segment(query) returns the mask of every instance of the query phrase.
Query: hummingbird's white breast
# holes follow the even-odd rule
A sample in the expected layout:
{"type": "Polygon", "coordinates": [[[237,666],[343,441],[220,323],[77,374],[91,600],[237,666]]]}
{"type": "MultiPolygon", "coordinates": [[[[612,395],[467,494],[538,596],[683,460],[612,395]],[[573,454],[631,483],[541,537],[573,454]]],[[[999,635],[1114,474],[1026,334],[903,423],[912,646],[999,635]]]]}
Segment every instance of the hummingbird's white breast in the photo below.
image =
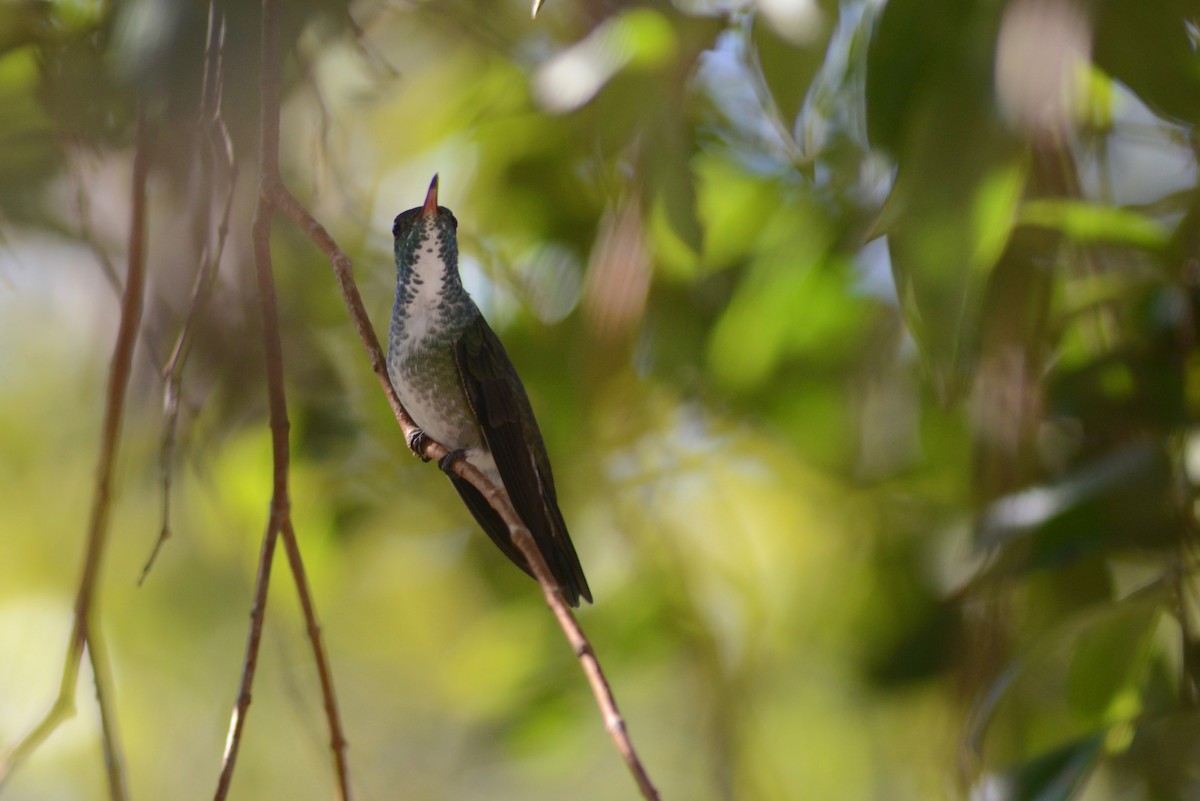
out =
{"type": "Polygon", "coordinates": [[[469,408],[454,356],[454,344],[461,333],[463,301],[449,298],[461,298],[470,303],[443,259],[443,231],[431,225],[426,237],[417,248],[402,286],[398,287],[387,358],[389,376],[400,400],[415,422],[426,434],[448,448],[465,450],[467,460],[481,470],[497,486],[503,486],[495,461],[484,441],[473,411],[469,408]]]}

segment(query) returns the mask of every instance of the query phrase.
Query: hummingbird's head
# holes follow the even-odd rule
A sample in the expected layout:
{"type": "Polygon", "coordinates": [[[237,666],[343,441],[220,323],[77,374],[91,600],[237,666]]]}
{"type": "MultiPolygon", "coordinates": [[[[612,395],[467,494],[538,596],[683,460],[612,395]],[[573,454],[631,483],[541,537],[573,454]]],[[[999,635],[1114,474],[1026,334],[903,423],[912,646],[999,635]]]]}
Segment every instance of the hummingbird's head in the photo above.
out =
{"type": "Polygon", "coordinates": [[[424,265],[437,262],[442,270],[457,274],[457,220],[450,210],[437,204],[438,177],[435,173],[423,205],[403,212],[395,218],[393,227],[394,249],[398,269],[422,272],[424,265]]]}

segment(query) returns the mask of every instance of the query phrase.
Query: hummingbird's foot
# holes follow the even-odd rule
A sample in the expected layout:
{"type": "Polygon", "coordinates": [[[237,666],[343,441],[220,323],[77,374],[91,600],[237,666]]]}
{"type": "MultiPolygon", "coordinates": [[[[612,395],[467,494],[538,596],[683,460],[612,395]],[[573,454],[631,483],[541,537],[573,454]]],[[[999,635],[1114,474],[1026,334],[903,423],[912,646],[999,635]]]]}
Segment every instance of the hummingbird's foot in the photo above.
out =
{"type": "Polygon", "coordinates": [[[453,466],[456,462],[466,457],[466,449],[456,449],[449,452],[438,460],[438,465],[441,470],[447,474],[451,474],[453,466]]]}
{"type": "Polygon", "coordinates": [[[415,428],[407,438],[407,443],[409,447],[422,461],[426,462],[430,461],[429,457],[425,455],[424,450],[427,438],[423,431],[419,428],[415,428]]]}

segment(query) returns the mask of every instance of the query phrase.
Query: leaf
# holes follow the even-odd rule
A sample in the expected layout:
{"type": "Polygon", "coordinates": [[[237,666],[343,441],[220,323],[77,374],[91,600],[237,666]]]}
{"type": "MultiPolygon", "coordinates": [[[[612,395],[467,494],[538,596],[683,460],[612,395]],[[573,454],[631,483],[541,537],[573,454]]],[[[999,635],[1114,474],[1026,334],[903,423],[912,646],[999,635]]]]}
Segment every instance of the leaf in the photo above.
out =
{"type": "Polygon", "coordinates": [[[1175,542],[1170,506],[1171,462],[1166,452],[1156,444],[1141,444],[1122,448],[1071,472],[1063,481],[1029,488],[1000,498],[986,508],[979,523],[978,543],[984,549],[1004,548],[1021,539],[1030,542],[1030,550],[1022,557],[1021,571],[1055,567],[1091,554],[1116,549],[1164,547],[1175,542]]]}
{"type": "Polygon", "coordinates": [[[540,66],[534,77],[534,93],[542,105],[553,112],[572,111],[589,102],[616,75],[628,67],[644,70],[653,70],[668,65],[677,53],[679,44],[677,36],[669,21],[659,12],[646,8],[638,8],[621,13],[606,20],[583,39],[559,52],[540,66]]]}
{"type": "Polygon", "coordinates": [[[1164,224],[1133,211],[1116,207],[1099,206],[1082,200],[1058,198],[1032,199],[1023,204],[1018,213],[1017,220],[1019,224],[1054,229],[1079,242],[1107,242],[1124,244],[1149,250],[1159,250],[1168,244],[1171,232],[1164,224]]]}
{"type": "MultiPolygon", "coordinates": [[[[954,133],[971,126],[970,120],[991,115],[991,53],[998,14],[987,4],[964,3],[959,0],[892,0],[886,4],[868,52],[866,95],[868,131],[873,144],[897,156],[906,152],[909,137],[929,135],[934,119],[954,133]]],[[[957,139],[959,143],[973,140],[957,139]]]]}
{"type": "MultiPolygon", "coordinates": [[[[1090,747],[1126,748],[1136,726],[1143,722],[1153,676],[1148,669],[1158,620],[1170,596],[1163,581],[1151,583],[1117,602],[1104,601],[1082,608],[1035,635],[1023,634],[1029,641],[994,680],[983,697],[968,734],[973,748],[986,753],[991,761],[1017,765],[992,778],[991,783],[1004,792],[997,797],[1017,799],[1068,798],[1095,760],[1090,747]]],[[[1045,602],[1037,594],[1030,603],[1045,602]]]]}
{"type": "Polygon", "coordinates": [[[694,253],[699,253],[703,246],[703,230],[698,217],[696,193],[690,158],[694,150],[695,139],[686,125],[677,115],[669,115],[652,133],[645,149],[642,166],[643,174],[648,176],[647,186],[653,208],[661,212],[674,235],[694,253]]]}
{"type": "Polygon", "coordinates": [[[756,255],[735,289],[732,299],[713,329],[708,351],[710,368],[719,379],[738,388],[746,389],[766,383],[787,357],[801,357],[817,363],[844,358],[847,349],[858,347],[867,303],[852,292],[849,264],[831,251],[835,235],[821,210],[815,204],[799,202],[780,207],[761,238],[773,244],[756,255]]]}
{"type": "Polygon", "coordinates": [[[893,200],[900,208],[898,222],[888,233],[888,247],[901,305],[925,360],[941,387],[951,389],[968,384],[963,375],[972,365],[980,336],[980,324],[989,279],[1008,242],[1019,194],[1024,182],[1024,164],[994,130],[959,134],[978,143],[974,150],[956,148],[947,136],[935,135],[917,146],[899,177],[893,200]]]}
{"type": "Polygon", "coordinates": [[[1194,123],[1200,118],[1200,73],[1192,32],[1196,11],[1194,3],[1183,0],[1108,0],[1096,4],[1097,14],[1094,29],[1093,58],[1096,64],[1127,86],[1147,104],[1161,113],[1194,123]]]}
{"type": "Polygon", "coordinates": [[[1025,763],[990,782],[998,789],[997,793],[985,796],[996,801],[1068,801],[1082,785],[1083,781],[1095,766],[1102,752],[1103,736],[1096,735],[1079,740],[1046,755],[1025,763]]]}
{"type": "Polygon", "coordinates": [[[705,261],[715,268],[727,268],[747,258],[762,242],[761,232],[780,204],[780,188],[775,181],[747,171],[727,159],[703,152],[695,161],[699,197],[698,202],[705,232],[704,249],[705,261]]]}
{"type": "Polygon", "coordinates": [[[1082,633],[1074,649],[1068,679],[1068,705],[1077,715],[1093,719],[1100,725],[1124,722],[1134,718],[1141,710],[1137,684],[1148,660],[1156,623],[1161,612],[1157,602],[1123,603],[1111,609],[1095,624],[1082,633]]]}
{"type": "Polygon", "coordinates": [[[824,16],[819,11],[810,27],[810,34],[804,43],[790,42],[780,36],[775,26],[762,23],[770,20],[758,20],[751,29],[752,43],[767,88],[778,109],[784,125],[790,126],[797,116],[808,93],[813,79],[821,67],[833,27],[820,18],[824,16]]]}

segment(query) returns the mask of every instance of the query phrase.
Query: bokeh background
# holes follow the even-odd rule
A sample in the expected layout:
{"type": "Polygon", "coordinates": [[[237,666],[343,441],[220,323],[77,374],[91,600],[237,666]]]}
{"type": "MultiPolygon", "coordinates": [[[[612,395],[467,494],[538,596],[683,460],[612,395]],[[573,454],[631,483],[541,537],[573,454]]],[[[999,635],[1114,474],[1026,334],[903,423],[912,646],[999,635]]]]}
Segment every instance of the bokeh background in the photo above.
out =
{"type": "MultiPolygon", "coordinates": [[[[1200,797],[1194,542],[1200,396],[1200,214],[1194,125],[1200,113],[1200,6],[1191,0],[674,0],[552,0],[534,21],[524,0],[306,2],[286,3],[283,165],[288,183],[348,252],[377,331],[385,330],[392,300],[391,218],[421,201],[433,172],[460,221],[463,278],[523,373],[554,462],[563,507],[597,601],[580,612],[648,768],[667,800],[1185,799],[1200,797]]],[[[200,799],[212,794],[239,674],[271,476],[262,351],[249,241],[256,175],[259,7],[241,0],[8,0],[0,15],[0,754],[27,732],[57,691],[98,457],[101,411],[124,274],[136,109],[143,110],[151,149],[148,285],[99,602],[116,675],[116,709],[133,799],[200,799]],[[186,318],[198,273],[201,299],[182,379],[167,541],[143,585],[137,581],[163,523],[164,367],[186,318]]],[[[352,329],[324,257],[285,219],[274,228],[293,454],[293,512],[333,665],[358,799],[631,799],[637,792],[604,732],[585,681],[536,589],[475,528],[444,476],[409,456],[352,329]]],[[[316,678],[286,566],[277,559],[259,675],[232,799],[329,799],[334,787],[316,678]]],[[[5,800],[106,798],[97,715],[85,669],[77,711],[2,790],[5,800]]]]}

